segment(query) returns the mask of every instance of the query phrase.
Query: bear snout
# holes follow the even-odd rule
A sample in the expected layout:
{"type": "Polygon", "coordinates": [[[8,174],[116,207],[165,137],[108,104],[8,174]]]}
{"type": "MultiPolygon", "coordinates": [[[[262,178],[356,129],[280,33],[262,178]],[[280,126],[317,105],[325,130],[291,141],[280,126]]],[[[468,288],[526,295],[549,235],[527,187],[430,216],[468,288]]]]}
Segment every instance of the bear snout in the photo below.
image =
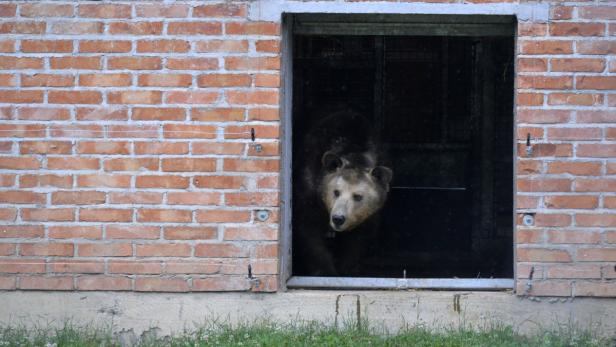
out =
{"type": "Polygon", "coordinates": [[[343,225],[346,220],[345,216],[341,215],[333,215],[331,218],[332,222],[334,225],[337,228],[343,225]]]}

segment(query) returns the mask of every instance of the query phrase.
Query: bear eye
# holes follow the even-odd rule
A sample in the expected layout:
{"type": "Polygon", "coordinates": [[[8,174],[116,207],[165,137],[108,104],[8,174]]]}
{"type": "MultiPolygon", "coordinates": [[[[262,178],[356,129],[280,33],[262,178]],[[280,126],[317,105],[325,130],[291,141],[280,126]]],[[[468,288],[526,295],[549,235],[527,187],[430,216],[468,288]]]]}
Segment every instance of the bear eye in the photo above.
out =
{"type": "Polygon", "coordinates": [[[359,202],[363,200],[363,196],[358,194],[353,194],[353,197],[354,201],[359,202]]]}
{"type": "Polygon", "coordinates": [[[338,190],[334,190],[334,195],[335,197],[339,197],[340,193],[340,191],[338,190]]]}

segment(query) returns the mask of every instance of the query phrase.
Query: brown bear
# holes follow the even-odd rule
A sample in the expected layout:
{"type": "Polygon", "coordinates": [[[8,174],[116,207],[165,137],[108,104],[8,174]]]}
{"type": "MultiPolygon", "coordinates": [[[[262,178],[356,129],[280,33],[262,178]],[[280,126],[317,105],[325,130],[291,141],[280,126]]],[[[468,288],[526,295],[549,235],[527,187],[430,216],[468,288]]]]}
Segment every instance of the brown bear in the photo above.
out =
{"type": "Polygon", "coordinates": [[[380,164],[380,157],[373,130],[374,128],[366,118],[352,112],[345,111],[334,113],[321,119],[307,134],[294,154],[293,223],[293,271],[295,275],[322,276],[348,276],[361,275],[361,258],[370,242],[375,238],[378,222],[378,212],[385,203],[392,175],[392,170],[380,164]]]}

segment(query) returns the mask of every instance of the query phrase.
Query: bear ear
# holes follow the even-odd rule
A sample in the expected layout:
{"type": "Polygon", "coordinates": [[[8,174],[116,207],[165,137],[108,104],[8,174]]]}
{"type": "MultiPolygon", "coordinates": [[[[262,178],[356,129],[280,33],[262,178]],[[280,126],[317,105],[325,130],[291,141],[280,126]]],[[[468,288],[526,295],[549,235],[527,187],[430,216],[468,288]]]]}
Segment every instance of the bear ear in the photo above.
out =
{"type": "Polygon", "coordinates": [[[328,151],[323,154],[322,159],[322,164],[326,171],[330,172],[335,170],[343,166],[343,160],[338,155],[331,151],[328,151]]]}
{"type": "Polygon", "coordinates": [[[393,175],[393,171],[390,169],[386,167],[382,166],[378,166],[373,169],[372,168],[371,175],[387,190],[389,190],[389,183],[391,182],[393,175]]]}

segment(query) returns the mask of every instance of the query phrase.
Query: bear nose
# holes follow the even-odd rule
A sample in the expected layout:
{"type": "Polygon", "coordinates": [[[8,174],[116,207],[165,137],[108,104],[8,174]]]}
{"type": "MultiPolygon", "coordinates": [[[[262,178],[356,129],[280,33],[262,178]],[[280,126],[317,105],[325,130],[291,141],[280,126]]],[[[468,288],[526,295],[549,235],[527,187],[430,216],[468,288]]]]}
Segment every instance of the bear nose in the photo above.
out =
{"type": "Polygon", "coordinates": [[[332,216],[332,221],[335,226],[341,226],[345,221],[345,217],[341,215],[336,215],[332,216]]]}

